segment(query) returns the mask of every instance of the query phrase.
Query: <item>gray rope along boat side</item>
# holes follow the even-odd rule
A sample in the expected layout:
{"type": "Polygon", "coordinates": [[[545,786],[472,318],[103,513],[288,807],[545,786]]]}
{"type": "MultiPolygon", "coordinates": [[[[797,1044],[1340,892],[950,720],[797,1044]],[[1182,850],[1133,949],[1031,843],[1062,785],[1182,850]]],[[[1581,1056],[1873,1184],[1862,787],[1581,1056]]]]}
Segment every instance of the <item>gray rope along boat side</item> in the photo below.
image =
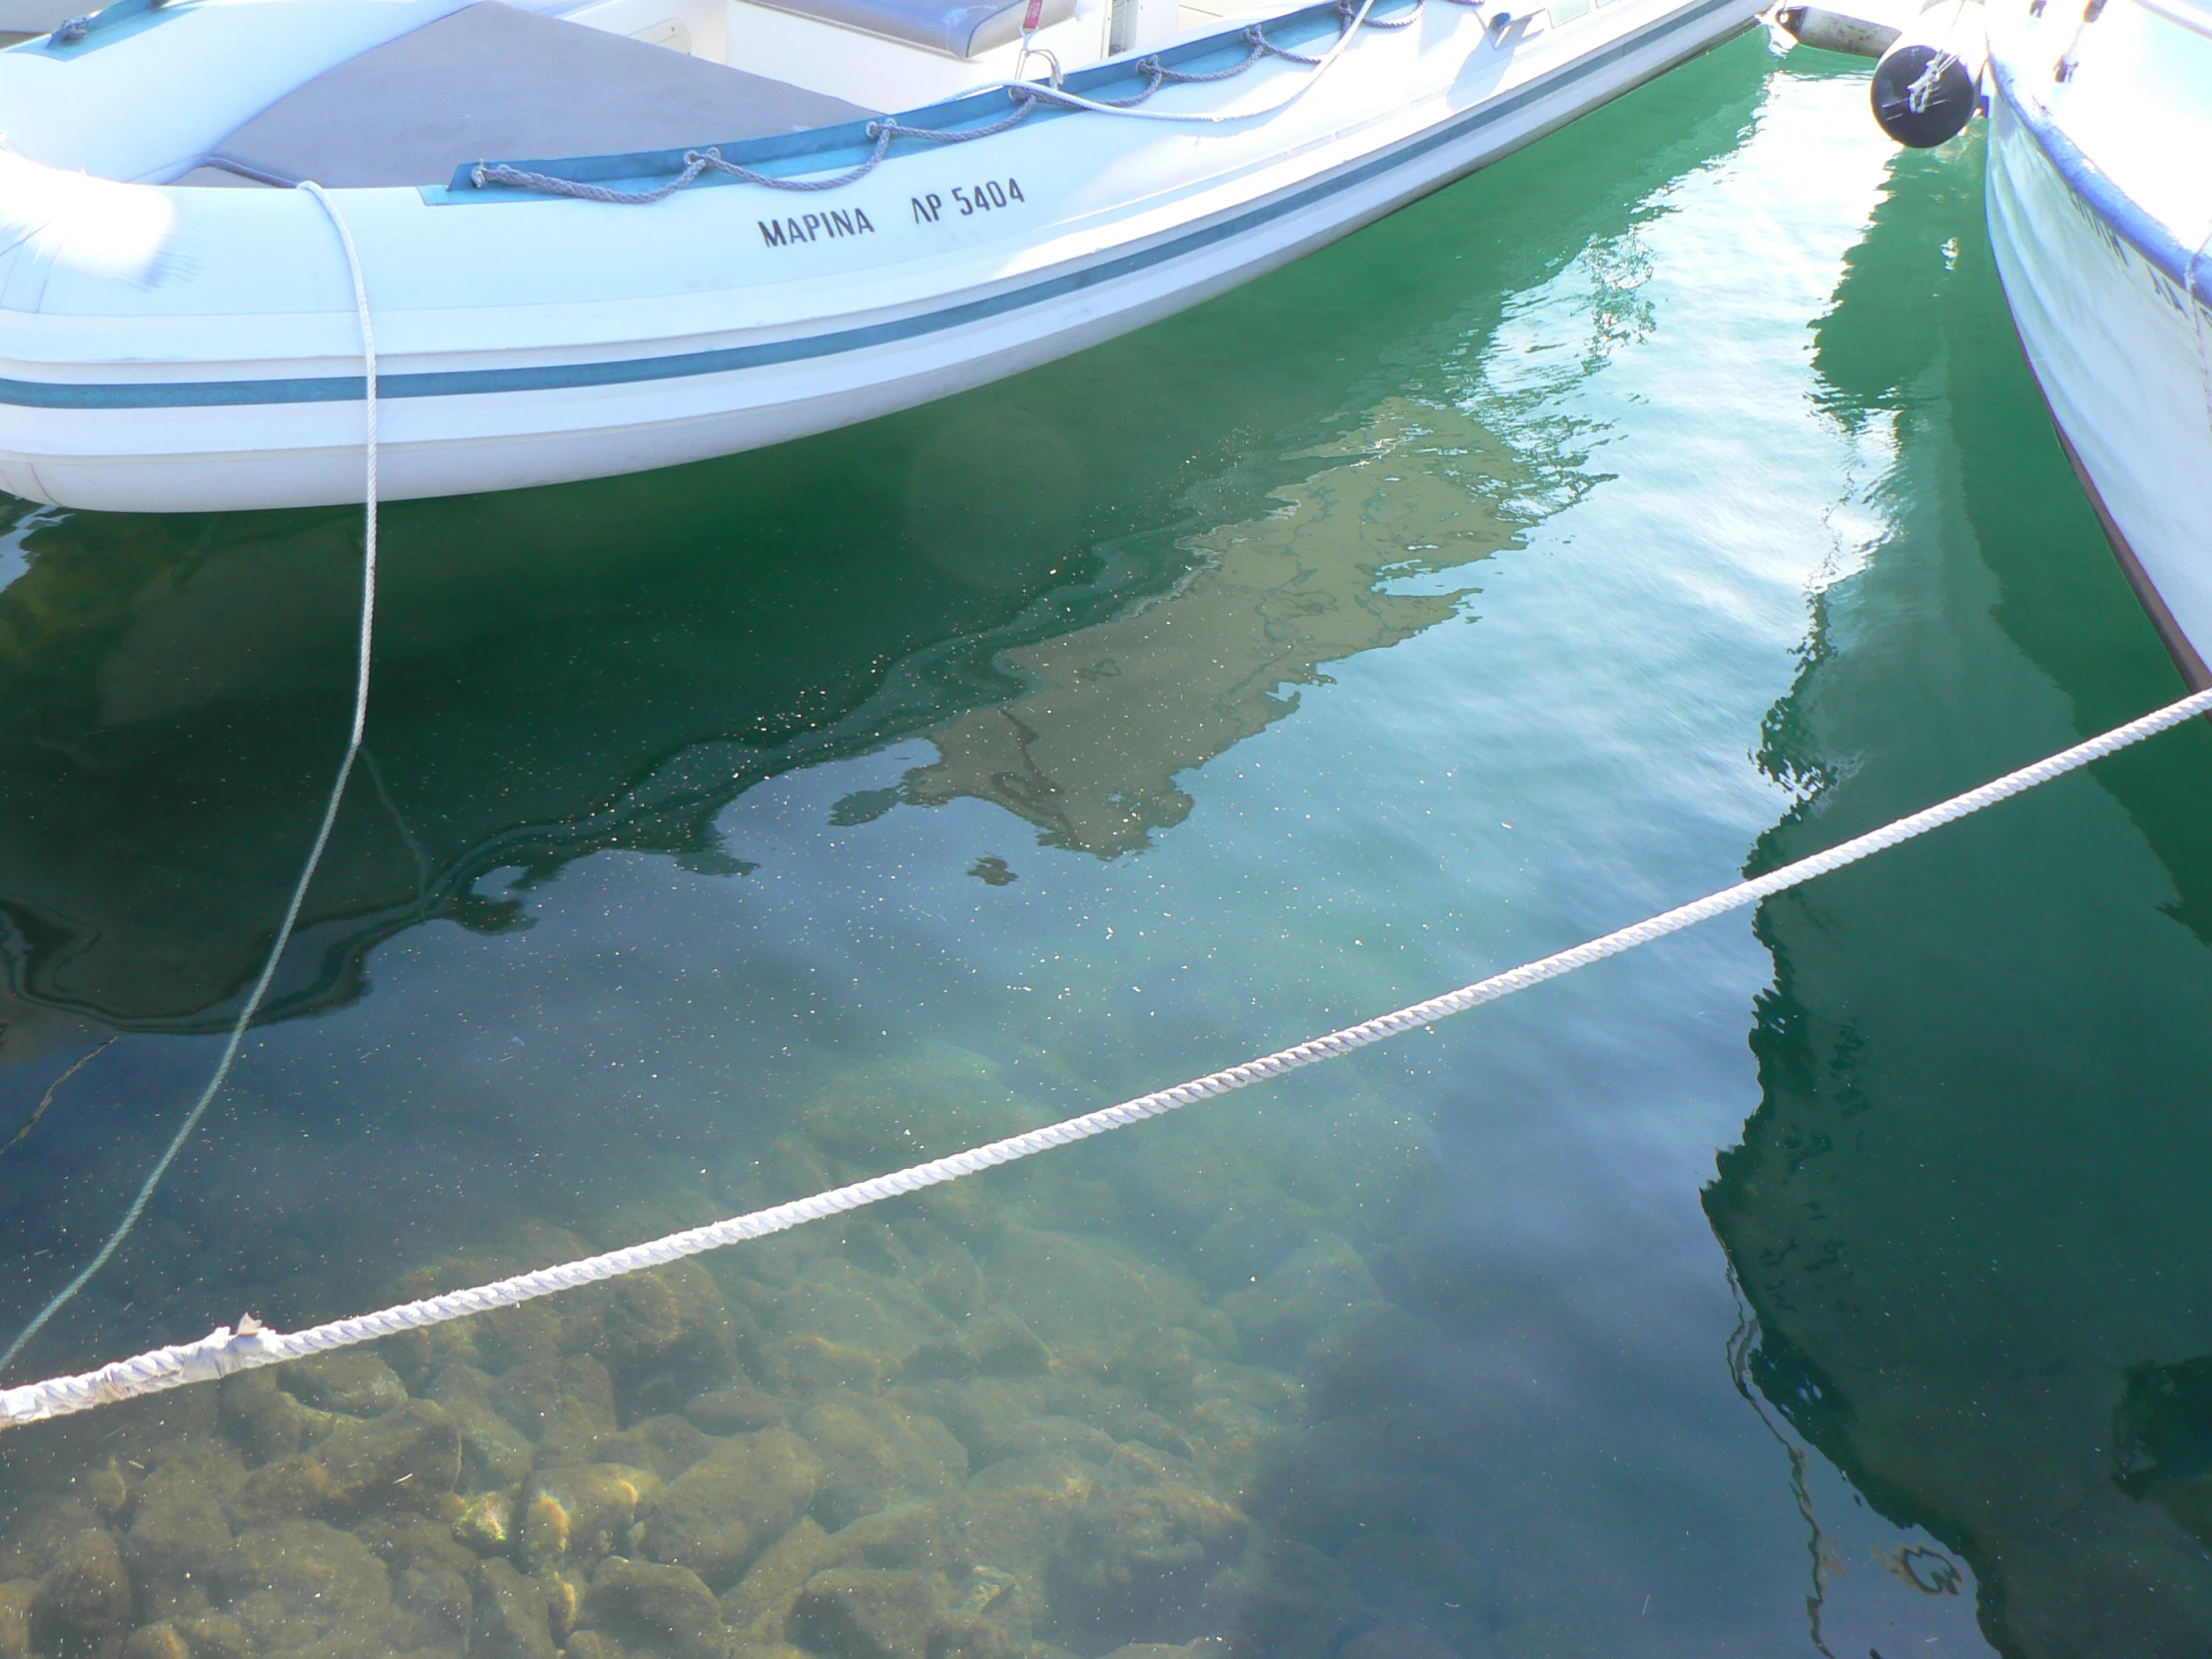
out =
{"type": "MultiPolygon", "coordinates": [[[[1133,66],[1146,84],[1131,97],[1088,99],[1049,82],[1025,82],[1004,87],[1016,107],[1006,117],[973,129],[935,129],[906,126],[891,116],[869,121],[862,130],[872,148],[865,160],[841,173],[818,180],[771,175],[725,158],[718,147],[684,151],[682,171],[654,189],[629,191],[517,167],[507,162],[477,162],[465,175],[476,189],[503,186],[554,196],[613,205],[649,205],[666,200],[711,172],[773,190],[808,194],[835,190],[860,182],[882,164],[896,138],[950,146],[998,135],[1024,122],[1041,105],[1109,115],[1139,115],[1152,120],[1211,123],[1252,119],[1277,112],[1304,94],[1363,27],[1393,33],[1413,25],[1427,1],[1415,0],[1402,15],[1382,20],[1370,15],[1378,0],[1338,0],[1335,10],[1340,36],[1329,52],[1309,57],[1271,42],[1259,23],[1240,32],[1248,54],[1239,63],[1210,72],[1184,72],[1167,67],[1157,55],[1142,58],[1133,66]],[[1166,85],[1200,85],[1230,80],[1271,57],[1318,72],[1278,106],[1226,116],[1206,113],[1167,114],[1137,110],[1166,85]]],[[[1477,11],[1486,0],[1450,0],[1477,11]]]]}
{"type": "Polygon", "coordinates": [[[1832,847],[1605,935],[1391,1012],[1120,1104],[853,1184],[601,1255],[287,1334],[271,1331],[249,1318],[193,1343],[157,1350],[95,1371],[0,1390],[0,1427],[14,1426],[423,1329],[667,1264],[828,1218],[1076,1143],[1344,1055],[1566,974],[1810,881],[2055,780],[2212,710],[2210,688],[1969,791],[1832,847]]]}

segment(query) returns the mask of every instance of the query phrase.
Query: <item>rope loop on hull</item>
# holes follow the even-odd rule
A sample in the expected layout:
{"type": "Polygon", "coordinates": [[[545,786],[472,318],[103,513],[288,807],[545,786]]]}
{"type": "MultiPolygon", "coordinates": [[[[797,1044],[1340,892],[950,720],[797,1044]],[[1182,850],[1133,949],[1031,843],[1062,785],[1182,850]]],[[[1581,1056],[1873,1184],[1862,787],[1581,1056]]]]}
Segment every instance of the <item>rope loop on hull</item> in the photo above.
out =
{"type": "Polygon", "coordinates": [[[905,1195],[1078,1142],[1342,1056],[1539,984],[1785,891],[2012,798],[2212,711],[2212,690],[2205,690],[1961,795],[1827,849],[1594,939],[1382,1015],[1114,1106],[846,1186],[612,1252],[285,1335],[245,1320],[193,1343],[159,1350],[91,1372],[0,1391],[0,1427],[14,1426],[423,1329],[671,1263],[905,1195]]]}
{"type": "MultiPolygon", "coordinates": [[[[839,189],[863,180],[885,161],[892,140],[901,138],[936,144],[960,144],[994,136],[1021,124],[1042,104],[1071,110],[1173,123],[1227,124],[1279,113],[1307,93],[1364,27],[1393,32],[1413,25],[1427,1],[1414,0],[1401,15],[1382,20],[1371,15],[1378,0],[1337,0],[1339,38],[1328,52],[1310,57],[1269,42],[1261,25],[1251,25],[1242,32],[1248,55],[1236,65],[1196,74],[1170,69],[1155,55],[1133,65],[1146,84],[1127,98],[1088,98],[1063,89],[1056,74],[1045,82],[1009,82],[1000,88],[1015,102],[1011,115],[972,129],[927,129],[905,126],[889,116],[868,122],[863,130],[873,149],[866,159],[846,171],[819,179],[772,175],[727,160],[714,148],[684,152],[682,171],[656,188],[628,191],[497,162],[478,161],[467,174],[475,189],[503,186],[551,196],[618,206],[645,206],[668,200],[711,172],[764,188],[807,194],[839,189]],[[1163,86],[1211,84],[1235,78],[1269,57],[1316,71],[1288,97],[1264,109],[1231,113],[1140,111],[1163,86]]],[[[1452,0],[1477,11],[1485,0],[1452,0]]]]}

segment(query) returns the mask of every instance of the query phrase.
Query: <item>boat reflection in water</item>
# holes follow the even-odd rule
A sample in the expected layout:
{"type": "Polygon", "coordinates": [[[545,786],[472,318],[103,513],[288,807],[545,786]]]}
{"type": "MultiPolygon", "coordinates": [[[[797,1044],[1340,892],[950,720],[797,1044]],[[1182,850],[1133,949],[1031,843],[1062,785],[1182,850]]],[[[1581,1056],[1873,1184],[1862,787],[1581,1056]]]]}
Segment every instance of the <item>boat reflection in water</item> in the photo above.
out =
{"type": "Polygon", "coordinates": [[[942,758],[907,779],[903,799],[928,806],[963,796],[991,800],[1038,827],[1045,844],[1108,855],[1144,847],[1152,830],[1180,824],[1192,802],[1175,784],[1176,773],[1202,765],[1296,707],[1296,687],[1317,682],[1328,663],[1395,643],[1457,614],[1464,589],[1390,582],[1485,557],[1512,542],[1517,528],[1492,505],[1514,468],[1510,453],[1463,413],[1391,400],[1360,431],[1316,454],[1335,463],[1284,488],[1270,513],[1208,531],[1186,544],[1201,560],[1172,593],[1127,614],[1007,652],[1000,663],[1027,683],[1020,698],[967,713],[933,736],[942,758]],[[1408,556],[1406,534],[1428,535],[1451,524],[1450,539],[1408,556]]]}
{"type": "MultiPolygon", "coordinates": [[[[1767,903],[1758,923],[1777,970],[1753,1032],[1764,1097],[1706,1199],[1757,1325],[1747,1370],[1760,1392],[1894,1521],[1920,1524],[1972,1568],[1983,1631],[2004,1654],[2180,1656],[2212,1647],[2212,1209],[2202,1201],[2212,1150],[2203,1086],[2212,1073],[2212,848],[2195,808],[2212,778],[2212,736],[2199,727],[1913,846],[1767,903]]],[[[1799,857],[2180,694],[2181,687],[2111,562],[2016,353],[1980,225],[1978,155],[1906,155],[1816,345],[1834,416],[1895,459],[1865,504],[1888,523],[1862,568],[1822,594],[1802,676],[1769,720],[1761,764],[1805,803],[1757,847],[1757,868],[1799,857]]],[[[1935,1556],[1908,1565],[1933,1596],[1951,1588],[1935,1556]]]]}
{"type": "MultiPolygon", "coordinates": [[[[279,1016],[354,996],[374,943],[429,915],[498,930],[519,907],[471,891],[487,869],[519,866],[539,879],[571,858],[613,847],[662,850],[703,869],[742,869],[716,838],[716,813],[760,778],[927,731],[942,752],[903,792],[918,805],[974,795],[1036,822],[1052,844],[1111,856],[1188,811],[1172,780],[1280,717],[1328,662],[1391,644],[1456,613],[1457,590],[1398,593],[1386,579],[1488,555],[1515,532],[1481,497],[1502,493],[1506,453],[1465,416],[1391,403],[1293,465],[1333,464],[1250,502],[1254,515],[1195,535],[1125,535],[1094,560],[1070,479],[1009,510],[986,477],[948,477],[949,457],[1013,440],[1027,416],[989,406],[963,411],[959,442],[922,441],[906,456],[809,456],[840,480],[902,471],[909,486],[870,503],[828,477],[730,462],[695,481],[744,498],[748,542],[774,549],[822,529],[816,492],[842,492],[844,534],[802,561],[726,548],[716,514],[642,483],[598,486],[588,517],[553,493],[393,515],[374,708],[362,767],[272,1003],[279,1016]],[[1464,523],[1449,547],[1409,556],[1397,518],[1464,523]],[[948,512],[965,486],[991,508],[948,512]]],[[[272,517],[228,538],[221,522],[23,517],[12,534],[28,565],[0,602],[11,731],[0,742],[10,797],[0,909],[19,1042],[35,1009],[136,1031],[218,1029],[259,962],[343,717],[355,555],[342,517],[272,517]]],[[[1126,483],[1162,505],[1183,480],[1172,463],[1126,483]]],[[[1074,451],[1028,431],[1021,441],[1051,462],[1074,451]]],[[[873,429],[859,441],[890,448],[900,435],[873,429]]]]}
{"type": "MultiPolygon", "coordinates": [[[[1674,166],[1692,166],[1738,130],[1725,109],[1629,179],[1587,145],[1590,186],[1517,210],[1477,276],[1456,222],[1418,218],[1394,267],[1347,306],[1327,268],[1286,272],[1266,287],[1255,327],[1324,344],[1255,356],[1210,311],[996,389],[753,458],[573,488],[393,507],[388,515],[374,688],[364,758],[268,1006],[277,1018],[354,998],[375,943],[432,916],[487,930],[512,924],[517,905],[472,891],[488,870],[521,867],[527,883],[593,851],[632,847],[732,871],[715,816],[760,779],[927,732],[942,751],[902,792],[916,804],[987,797],[1037,825],[1051,844],[1112,855],[1188,810],[1172,779],[1264,727],[1330,662],[1392,643],[1453,613],[1455,594],[1394,579],[1483,556],[1509,541],[1502,447],[1448,401],[1362,403],[1379,361],[1398,380],[1486,332],[1505,296],[1567,250],[1603,241],[1674,166]],[[1409,553],[1395,521],[1453,524],[1443,543],[1409,553]]],[[[357,591],[357,522],[341,511],[192,518],[77,516],[14,504],[0,518],[17,573],[0,592],[0,792],[27,805],[0,824],[0,1063],[25,1057],[61,1028],[207,1032],[224,1028],[265,952],[344,731],[357,591]]]]}

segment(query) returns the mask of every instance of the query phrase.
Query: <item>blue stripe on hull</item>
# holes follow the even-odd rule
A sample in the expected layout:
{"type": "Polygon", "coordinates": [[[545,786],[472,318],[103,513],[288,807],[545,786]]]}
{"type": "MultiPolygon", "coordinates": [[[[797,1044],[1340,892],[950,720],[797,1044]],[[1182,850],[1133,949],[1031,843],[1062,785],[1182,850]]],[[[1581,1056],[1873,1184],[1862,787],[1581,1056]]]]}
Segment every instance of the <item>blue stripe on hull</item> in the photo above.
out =
{"type": "Polygon", "coordinates": [[[2181,244],[2172,231],[2122,190],[2082,152],[2055,122],[2017,92],[2017,75],[1998,57],[1990,59],[1994,87],[2023,129],[2030,133],[2064,183],[2093,213],[2185,292],[2201,296],[2208,291],[2206,271],[2199,252],[2181,244]]]}

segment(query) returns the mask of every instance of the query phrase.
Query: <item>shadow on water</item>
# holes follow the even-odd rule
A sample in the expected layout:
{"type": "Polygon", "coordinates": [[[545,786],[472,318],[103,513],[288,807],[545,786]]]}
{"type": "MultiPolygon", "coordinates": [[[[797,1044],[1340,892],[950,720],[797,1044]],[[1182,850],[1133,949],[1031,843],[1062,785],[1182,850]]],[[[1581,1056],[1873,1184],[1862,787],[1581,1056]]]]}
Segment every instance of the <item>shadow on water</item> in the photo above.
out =
{"type": "MultiPolygon", "coordinates": [[[[2203,1105],[2212,1059],[2207,921],[2212,921],[2212,734],[2198,726],[1881,860],[1766,904],[1757,925],[1777,972],[1752,1033],[1764,1098],[1705,1198],[1758,1324],[1750,1375],[1764,1394],[1895,1522],[1923,1525],[1974,1568],[1984,1632],[2007,1655],[2183,1655],[2212,1643],[2212,1396],[2204,1382],[2212,1340],[2212,1215],[2200,1198],[2212,1151],[2203,1105]]],[[[2174,697],[2184,689],[2122,579],[2057,445],[2010,328],[1982,228],[1979,153],[1903,156],[1815,345],[1830,414],[1894,458],[1866,504],[1884,525],[1862,569],[1822,593],[1797,684],[1770,715],[1760,764],[1804,802],[1760,842],[1756,867],[1796,858],[2174,697]]]]}
{"type": "MultiPolygon", "coordinates": [[[[716,812],[763,777],[940,730],[947,753],[906,792],[917,802],[984,795],[1037,824],[1052,843],[1112,854],[1186,810],[1168,778],[1265,725],[1323,662],[1396,640],[1450,611],[1449,601],[1378,594],[1377,571],[1419,562],[1363,549],[1361,526],[1281,528],[1273,493],[1288,487],[1328,516],[1312,458],[1423,438],[1422,386],[1448,397],[1452,363],[1488,333],[1502,299],[1614,233],[1650,190],[1737,139],[1752,105],[1737,88],[1730,103],[1649,154],[1623,155],[1606,138],[1628,115],[1610,112],[1545,145],[1541,192],[1517,191],[1518,162],[1250,289],[1082,357],[937,406],[758,455],[568,488],[388,508],[368,751],[270,1004],[277,1017],[356,997],[373,944],[432,916],[487,930],[513,924],[514,907],[471,892],[485,871],[519,865],[540,881],[570,859],[615,846],[670,853],[700,869],[743,871],[713,830],[716,812]],[[1160,651],[1169,615],[1223,653],[1160,651]],[[1150,659],[1153,678],[1095,695],[1133,654],[1150,659]],[[1092,780],[1074,802],[1051,768],[1092,780]],[[1056,726],[1056,761],[1029,729],[1056,726]],[[1111,727],[1119,760],[1094,753],[1111,727]]],[[[60,1015],[120,1030],[219,1030],[256,971],[321,801],[350,689],[358,531],[351,511],[171,518],[37,511],[20,502],[0,512],[17,573],[0,592],[0,797],[22,804],[0,830],[0,1062],[36,1052],[60,1015]]],[[[1508,460],[1471,425],[1457,435],[1470,481],[1508,460]]],[[[1511,539],[1510,511],[1437,559],[1460,562],[1511,539]]]]}

